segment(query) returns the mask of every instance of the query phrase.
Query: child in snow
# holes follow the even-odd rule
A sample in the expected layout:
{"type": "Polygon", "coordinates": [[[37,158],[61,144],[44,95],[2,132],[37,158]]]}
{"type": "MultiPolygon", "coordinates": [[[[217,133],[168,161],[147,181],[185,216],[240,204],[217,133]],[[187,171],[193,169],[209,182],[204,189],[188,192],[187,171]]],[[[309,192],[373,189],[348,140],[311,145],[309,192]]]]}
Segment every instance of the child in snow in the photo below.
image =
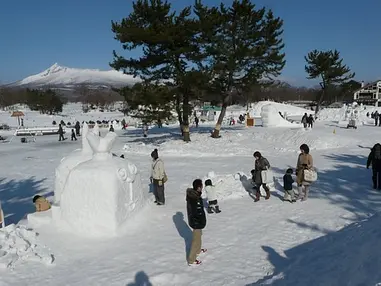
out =
{"type": "Polygon", "coordinates": [[[221,211],[219,208],[218,202],[216,197],[216,193],[215,186],[212,185],[212,181],[209,179],[205,181],[205,191],[207,196],[208,202],[208,206],[207,210],[209,214],[213,213],[213,209],[215,213],[220,213],[221,211]]]}
{"type": "Polygon", "coordinates": [[[255,181],[255,169],[252,169],[251,172],[252,178],[252,182],[251,182],[253,186],[253,188],[256,188],[255,181]]]}
{"type": "Polygon", "coordinates": [[[294,183],[294,181],[292,177],[293,171],[290,167],[288,170],[287,168],[286,174],[283,176],[284,192],[285,190],[284,197],[283,201],[296,202],[292,184],[294,183]]]}
{"type": "Polygon", "coordinates": [[[36,212],[40,212],[49,210],[51,207],[51,205],[49,201],[45,198],[39,195],[36,195],[33,199],[33,203],[34,203],[36,208],[36,212]]]}

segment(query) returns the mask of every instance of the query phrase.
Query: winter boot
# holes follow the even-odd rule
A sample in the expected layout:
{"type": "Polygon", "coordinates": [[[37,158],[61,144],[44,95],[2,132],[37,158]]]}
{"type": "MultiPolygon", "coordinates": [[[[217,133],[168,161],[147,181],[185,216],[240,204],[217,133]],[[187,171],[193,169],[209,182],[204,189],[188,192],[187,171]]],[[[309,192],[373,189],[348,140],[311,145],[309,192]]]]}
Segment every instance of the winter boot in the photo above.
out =
{"type": "Polygon", "coordinates": [[[258,202],[260,199],[260,192],[261,191],[257,190],[256,195],[254,201],[254,202],[258,202]]]}
{"type": "Polygon", "coordinates": [[[213,212],[213,208],[209,206],[207,208],[207,212],[210,214],[214,213],[213,212]]]}
{"type": "Polygon", "coordinates": [[[220,213],[221,211],[219,208],[219,206],[216,206],[215,209],[215,213],[220,213]]]}
{"type": "Polygon", "coordinates": [[[266,187],[268,186],[264,187],[266,194],[265,198],[267,201],[270,197],[270,191],[268,187],[266,187]]]}

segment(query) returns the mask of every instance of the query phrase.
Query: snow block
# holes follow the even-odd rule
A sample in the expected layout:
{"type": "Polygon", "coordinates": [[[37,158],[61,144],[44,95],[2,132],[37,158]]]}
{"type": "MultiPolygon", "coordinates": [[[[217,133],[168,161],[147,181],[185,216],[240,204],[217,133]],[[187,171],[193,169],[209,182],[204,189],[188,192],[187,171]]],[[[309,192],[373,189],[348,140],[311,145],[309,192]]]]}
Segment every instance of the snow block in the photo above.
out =
{"type": "Polygon", "coordinates": [[[265,104],[261,109],[261,114],[262,123],[263,127],[300,127],[301,125],[299,124],[290,122],[281,117],[277,109],[271,104],[265,104]]]}
{"type": "Polygon", "coordinates": [[[52,210],[46,210],[48,211],[31,213],[27,215],[28,226],[29,226],[33,228],[43,225],[52,223],[52,210]]]}
{"type": "Polygon", "coordinates": [[[140,175],[136,166],[128,160],[113,156],[110,150],[117,136],[114,132],[109,132],[104,139],[91,133],[87,133],[87,139],[94,153],[92,158],[75,166],[68,175],[61,197],[60,206],[60,213],[57,209],[54,216],[63,221],[76,233],[83,236],[92,237],[108,237],[117,235],[119,231],[127,220],[140,211],[145,205],[148,200],[148,190],[143,192],[140,175]]]}

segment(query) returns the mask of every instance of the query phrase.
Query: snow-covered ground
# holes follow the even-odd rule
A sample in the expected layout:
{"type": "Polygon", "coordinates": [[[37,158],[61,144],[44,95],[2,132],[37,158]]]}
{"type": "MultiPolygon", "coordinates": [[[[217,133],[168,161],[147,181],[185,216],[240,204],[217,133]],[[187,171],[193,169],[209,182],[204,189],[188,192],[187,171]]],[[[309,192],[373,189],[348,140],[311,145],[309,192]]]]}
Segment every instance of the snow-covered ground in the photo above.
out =
{"type": "MultiPolygon", "coordinates": [[[[151,204],[137,215],[128,227],[127,235],[109,239],[87,239],[58,230],[48,225],[37,226],[32,230],[19,229],[0,232],[0,265],[8,266],[9,257],[18,262],[0,270],[0,285],[242,285],[376,285],[381,279],[378,269],[381,265],[377,252],[380,234],[379,230],[381,205],[381,193],[371,189],[371,172],[365,168],[366,158],[381,129],[373,126],[360,126],[357,130],[340,128],[337,123],[319,121],[314,129],[245,127],[241,125],[223,128],[221,139],[213,139],[209,136],[212,126],[206,125],[191,129],[192,142],[186,143],[180,140],[178,126],[150,129],[148,138],[143,138],[141,130],[132,128],[125,131],[116,131],[119,137],[112,150],[117,155],[123,154],[139,168],[143,187],[149,192],[150,154],[155,147],[164,161],[169,180],[166,186],[166,205],[161,207],[151,204]],[[196,267],[189,267],[186,262],[186,252],[189,248],[192,234],[187,222],[185,191],[196,178],[205,178],[209,172],[214,172],[221,183],[221,213],[207,216],[208,222],[203,234],[203,246],[209,250],[201,259],[203,263],[196,267]],[[318,181],[312,185],[309,201],[292,204],[283,202],[282,177],[288,167],[295,167],[299,146],[303,143],[309,144],[319,176],[318,181]],[[250,192],[246,191],[250,170],[254,167],[253,152],[259,150],[271,163],[274,176],[271,200],[254,203],[250,192]],[[23,253],[13,251],[19,247],[11,242],[20,240],[23,253]],[[14,256],[1,255],[8,250],[14,256]]],[[[41,136],[33,143],[23,144],[18,140],[0,144],[1,161],[0,196],[7,224],[16,223],[35,210],[31,200],[35,194],[42,194],[53,200],[54,172],[62,158],[81,146],[79,141],[58,142],[58,136],[41,136]]],[[[29,117],[43,125],[49,125],[53,118],[34,114],[29,117]]],[[[81,118],[87,116],[78,113],[71,116],[81,118]]],[[[292,110],[284,105],[282,112],[292,110]]]]}

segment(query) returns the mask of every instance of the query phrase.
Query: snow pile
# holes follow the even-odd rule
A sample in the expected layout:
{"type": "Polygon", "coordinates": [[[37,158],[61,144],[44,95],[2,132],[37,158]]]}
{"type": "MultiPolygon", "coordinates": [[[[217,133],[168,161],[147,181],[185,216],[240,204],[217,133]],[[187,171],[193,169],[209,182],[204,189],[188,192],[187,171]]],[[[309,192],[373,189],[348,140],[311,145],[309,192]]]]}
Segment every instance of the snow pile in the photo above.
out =
{"type": "Polygon", "coordinates": [[[269,104],[275,109],[277,113],[281,112],[282,114],[286,113],[286,114],[291,116],[302,115],[311,113],[311,110],[309,110],[287,104],[269,101],[260,101],[254,105],[251,111],[250,110],[250,115],[255,117],[256,116],[260,116],[262,109],[262,107],[269,104]]]}
{"type": "Polygon", "coordinates": [[[203,181],[210,179],[215,187],[216,192],[217,200],[225,200],[243,198],[241,197],[247,196],[247,192],[244,184],[240,181],[240,176],[236,174],[234,175],[228,174],[230,175],[216,175],[215,172],[211,171],[203,179],[203,181]]]}
{"type": "Polygon", "coordinates": [[[300,124],[292,123],[282,118],[274,106],[270,104],[267,104],[262,107],[260,116],[261,114],[262,123],[263,127],[302,127],[300,124]]]}
{"type": "Polygon", "coordinates": [[[261,285],[292,285],[296,286],[313,285],[378,285],[381,281],[381,275],[379,270],[381,266],[380,254],[377,250],[381,248],[381,231],[380,227],[381,221],[381,214],[377,213],[369,219],[356,223],[350,225],[337,232],[330,233],[320,238],[313,240],[284,252],[288,258],[281,258],[282,262],[274,255],[269,256],[269,258],[276,268],[273,276],[264,280],[261,285]],[[282,269],[282,264],[287,266],[282,269]]]}
{"type": "Polygon", "coordinates": [[[114,236],[118,234],[126,222],[134,215],[141,210],[147,201],[148,191],[143,191],[140,176],[136,166],[127,160],[113,156],[110,151],[117,136],[114,132],[110,132],[103,138],[89,132],[86,137],[90,146],[94,153],[91,159],[81,163],[74,167],[70,172],[66,180],[61,196],[60,205],[53,206],[53,219],[58,223],[61,221],[68,225],[70,229],[80,235],[95,237],[101,237],[114,236]]]}
{"type": "Polygon", "coordinates": [[[37,238],[38,234],[22,225],[18,226],[13,224],[1,229],[0,230],[0,267],[13,269],[17,265],[25,261],[30,261],[43,263],[47,265],[50,265],[54,263],[54,257],[46,247],[39,242],[37,238]]]}

